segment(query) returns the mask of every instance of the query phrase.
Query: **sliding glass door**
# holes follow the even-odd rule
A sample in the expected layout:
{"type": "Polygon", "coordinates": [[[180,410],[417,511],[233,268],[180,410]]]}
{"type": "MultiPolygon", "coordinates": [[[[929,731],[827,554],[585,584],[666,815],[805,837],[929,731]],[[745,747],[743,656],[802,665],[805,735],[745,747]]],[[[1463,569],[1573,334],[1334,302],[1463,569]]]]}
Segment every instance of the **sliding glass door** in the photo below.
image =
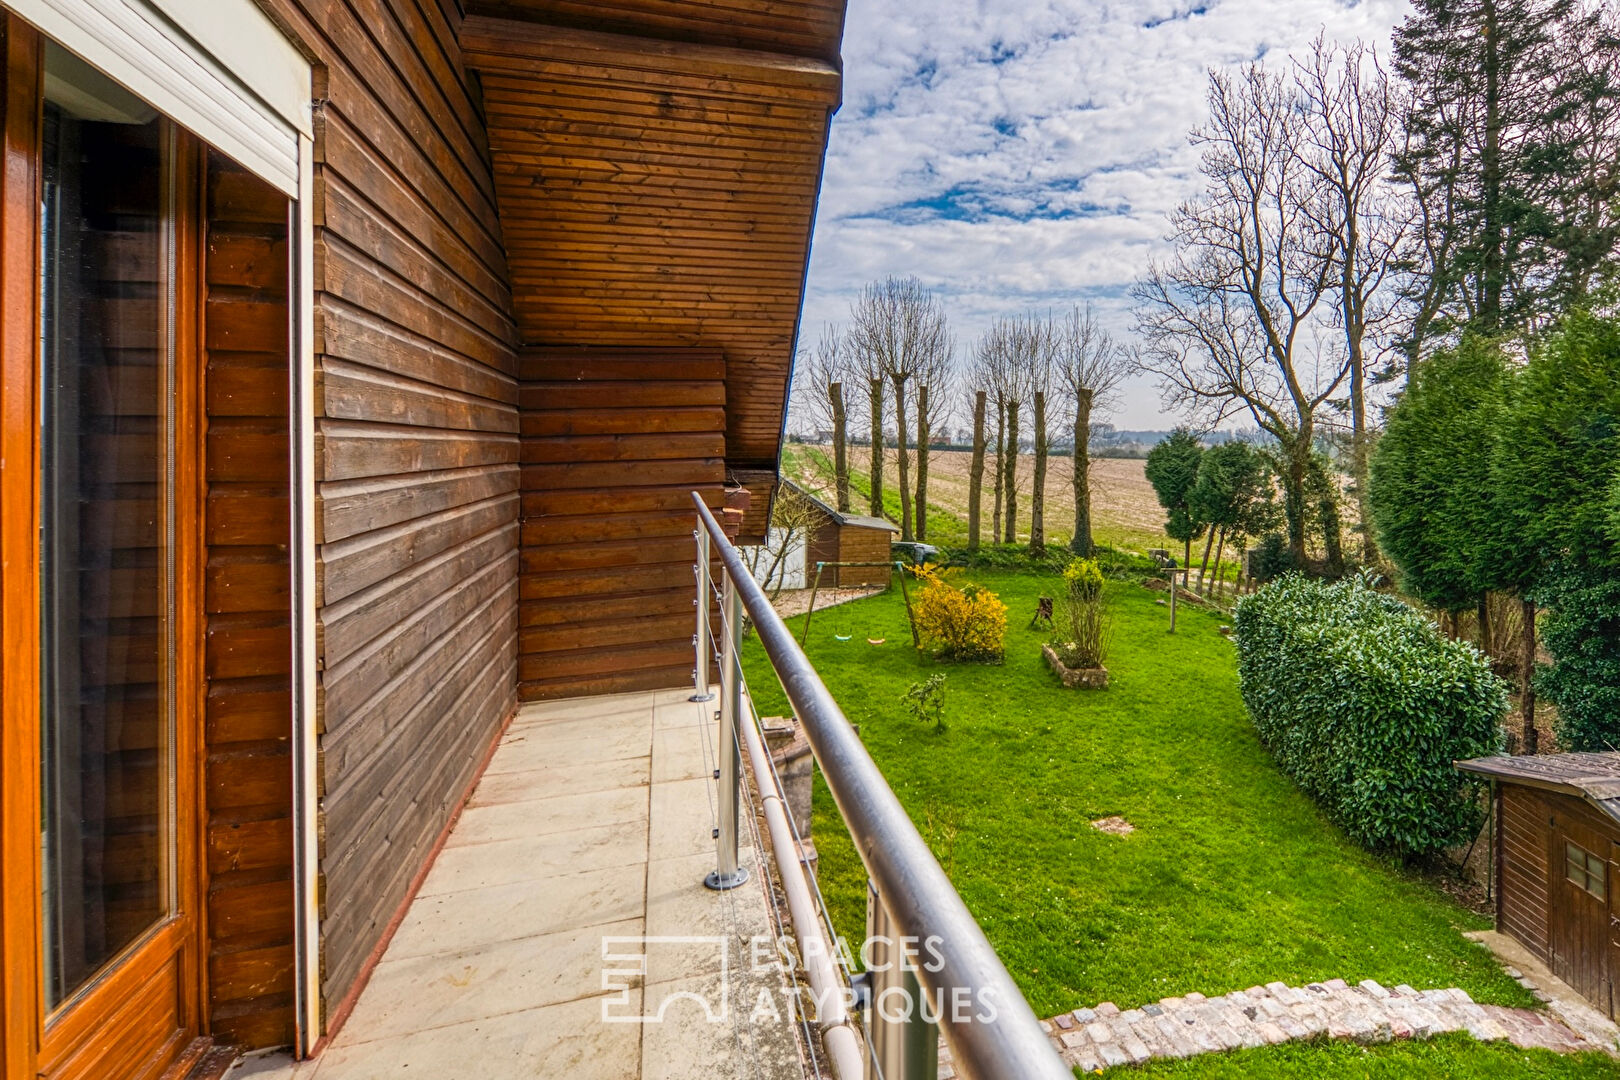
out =
{"type": "Polygon", "coordinates": [[[96,1077],[155,1078],[193,1043],[200,1029],[197,702],[200,695],[198,390],[200,150],[196,140],[108,78],[15,18],[1,13],[7,54],[0,235],[0,298],[5,346],[0,363],[0,572],[5,576],[0,624],[7,751],[3,758],[4,942],[11,971],[29,970],[34,999],[7,1010],[5,1058],[26,1039],[30,1076],[62,1080],[96,1077]]]}
{"type": "Polygon", "coordinates": [[[47,43],[42,136],[41,265],[41,722],[46,1004],[55,1009],[173,911],[175,781],[174,590],[174,432],[171,388],[174,381],[174,131],[134,98],[62,50],[47,43]]]}

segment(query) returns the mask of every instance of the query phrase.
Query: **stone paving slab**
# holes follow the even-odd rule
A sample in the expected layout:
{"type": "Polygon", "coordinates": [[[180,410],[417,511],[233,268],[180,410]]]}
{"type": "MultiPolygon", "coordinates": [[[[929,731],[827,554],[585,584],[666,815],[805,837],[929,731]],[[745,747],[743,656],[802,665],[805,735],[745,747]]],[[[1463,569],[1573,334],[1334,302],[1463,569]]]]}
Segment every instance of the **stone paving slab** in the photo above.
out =
{"type": "MultiPolygon", "coordinates": [[[[1507,1040],[1516,1046],[1565,1053],[1614,1049],[1590,1040],[1540,1011],[1477,1004],[1460,988],[1417,990],[1405,984],[1390,988],[1369,979],[1355,985],[1336,979],[1294,988],[1278,981],[1212,998],[1193,992],[1122,1012],[1112,1001],[1040,1021],[1064,1063],[1085,1073],[1157,1058],[1180,1058],[1231,1049],[1252,1048],[1325,1035],[1368,1045],[1462,1031],[1481,1041],[1507,1040]]],[[[947,1046],[941,1040],[938,1078],[948,1080],[956,1075],[947,1046]]]]}

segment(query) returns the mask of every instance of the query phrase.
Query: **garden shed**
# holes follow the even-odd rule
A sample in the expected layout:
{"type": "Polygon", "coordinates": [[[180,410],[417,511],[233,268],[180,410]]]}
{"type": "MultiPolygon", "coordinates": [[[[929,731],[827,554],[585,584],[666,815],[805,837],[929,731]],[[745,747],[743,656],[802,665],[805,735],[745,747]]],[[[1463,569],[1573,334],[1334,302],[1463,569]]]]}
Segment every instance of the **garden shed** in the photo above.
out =
{"type": "Polygon", "coordinates": [[[899,528],[882,518],[850,514],[837,510],[790,480],[783,480],[784,485],[790,487],[806,500],[812,508],[806,564],[809,574],[813,579],[815,563],[868,563],[882,565],[859,566],[829,566],[822,574],[819,584],[824,587],[889,586],[891,567],[890,545],[899,528]]]}
{"type": "Polygon", "coordinates": [[[1521,942],[1548,964],[1549,968],[1611,1018],[1620,1017],[1620,871],[1620,752],[1501,756],[1458,762],[1458,769],[1493,780],[1494,844],[1497,929],[1521,942]]]}

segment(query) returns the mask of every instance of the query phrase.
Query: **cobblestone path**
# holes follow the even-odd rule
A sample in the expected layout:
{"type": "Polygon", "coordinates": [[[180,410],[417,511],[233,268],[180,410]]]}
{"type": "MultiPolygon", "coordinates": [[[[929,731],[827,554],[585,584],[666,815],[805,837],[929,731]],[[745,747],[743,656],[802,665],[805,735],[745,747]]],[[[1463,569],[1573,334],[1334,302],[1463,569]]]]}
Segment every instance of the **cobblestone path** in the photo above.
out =
{"type": "MultiPolygon", "coordinates": [[[[1322,1036],[1373,1044],[1463,1030],[1481,1041],[1505,1039],[1520,1047],[1567,1052],[1604,1049],[1539,1011],[1477,1004],[1461,988],[1418,990],[1404,984],[1390,989],[1368,979],[1355,986],[1338,979],[1296,988],[1277,982],[1209,999],[1198,992],[1123,1011],[1109,1001],[1041,1022],[1066,1064],[1089,1072],[1124,1064],[1139,1064],[1155,1057],[1180,1058],[1210,1052],[1267,1045],[1322,1036]]],[[[943,1080],[956,1076],[942,1043],[939,1076],[943,1080]]]]}

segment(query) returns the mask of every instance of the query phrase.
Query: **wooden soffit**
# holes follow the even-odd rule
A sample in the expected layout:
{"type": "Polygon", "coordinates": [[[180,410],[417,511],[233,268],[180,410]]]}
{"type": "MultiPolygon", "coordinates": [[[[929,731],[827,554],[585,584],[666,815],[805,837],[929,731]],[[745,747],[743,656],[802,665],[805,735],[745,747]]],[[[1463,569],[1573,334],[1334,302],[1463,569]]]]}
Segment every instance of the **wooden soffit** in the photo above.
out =
{"type": "Polygon", "coordinates": [[[838,62],[845,12],[845,0],[473,0],[468,9],[472,13],[632,36],[734,47],[838,62]]]}
{"type": "Polygon", "coordinates": [[[522,338],[531,346],[693,347],[721,349],[726,363],[726,463],[738,468],[775,468],[829,121],[839,102],[841,77],[834,63],[814,57],[473,15],[464,21],[460,37],[466,64],[479,73],[515,307],[522,338]]]}

